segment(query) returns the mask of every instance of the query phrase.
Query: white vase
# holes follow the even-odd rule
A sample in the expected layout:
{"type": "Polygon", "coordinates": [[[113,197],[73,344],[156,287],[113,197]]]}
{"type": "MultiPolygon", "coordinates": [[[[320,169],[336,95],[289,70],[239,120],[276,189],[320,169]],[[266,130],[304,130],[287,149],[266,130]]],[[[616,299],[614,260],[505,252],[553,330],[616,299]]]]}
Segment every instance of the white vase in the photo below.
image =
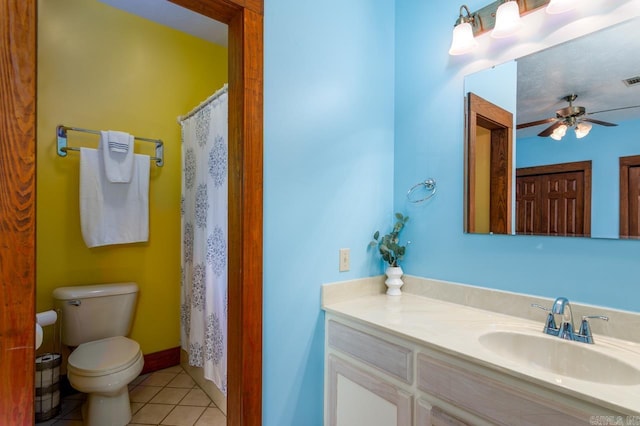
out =
{"type": "Polygon", "coordinates": [[[385,273],[387,277],[385,281],[387,288],[386,295],[396,296],[402,294],[400,289],[404,283],[401,278],[403,274],[402,268],[398,266],[394,267],[390,266],[386,269],[385,273]]]}

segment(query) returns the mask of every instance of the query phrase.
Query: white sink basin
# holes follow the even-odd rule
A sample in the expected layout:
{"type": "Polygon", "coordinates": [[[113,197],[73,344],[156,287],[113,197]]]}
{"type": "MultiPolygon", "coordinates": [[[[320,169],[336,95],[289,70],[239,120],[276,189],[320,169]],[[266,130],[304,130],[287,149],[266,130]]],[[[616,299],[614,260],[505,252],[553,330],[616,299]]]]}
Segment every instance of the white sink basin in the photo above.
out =
{"type": "Polygon", "coordinates": [[[479,337],[479,341],[485,348],[506,359],[532,368],[544,370],[553,374],[581,380],[604,384],[623,385],[635,385],[640,384],[640,370],[633,366],[611,355],[598,351],[591,345],[583,343],[568,341],[555,337],[542,334],[538,335],[508,331],[497,331],[484,334],[479,337]]]}

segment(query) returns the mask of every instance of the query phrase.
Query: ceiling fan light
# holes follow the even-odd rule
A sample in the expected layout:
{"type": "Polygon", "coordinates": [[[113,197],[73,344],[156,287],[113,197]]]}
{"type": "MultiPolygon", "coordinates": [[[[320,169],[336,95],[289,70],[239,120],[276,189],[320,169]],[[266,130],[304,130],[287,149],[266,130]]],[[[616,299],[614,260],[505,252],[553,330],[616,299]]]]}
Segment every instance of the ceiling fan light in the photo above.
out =
{"type": "Polygon", "coordinates": [[[496,12],[495,26],[491,34],[492,37],[497,38],[509,37],[519,30],[522,25],[521,22],[518,3],[515,1],[507,1],[499,6],[496,12]]]}
{"type": "Polygon", "coordinates": [[[478,41],[474,38],[472,26],[469,22],[464,22],[454,27],[452,41],[449,51],[449,55],[460,55],[468,53],[478,46],[478,41]]]}
{"type": "Polygon", "coordinates": [[[582,138],[588,135],[592,127],[593,126],[589,123],[581,122],[576,125],[575,130],[575,134],[578,139],[582,138]]]}
{"type": "Polygon", "coordinates": [[[568,126],[564,124],[562,124],[554,130],[550,136],[552,139],[556,140],[560,140],[565,136],[568,126]]]}
{"type": "Polygon", "coordinates": [[[578,0],[551,0],[546,8],[546,12],[550,14],[558,14],[566,12],[575,8],[578,4],[578,0]]]}

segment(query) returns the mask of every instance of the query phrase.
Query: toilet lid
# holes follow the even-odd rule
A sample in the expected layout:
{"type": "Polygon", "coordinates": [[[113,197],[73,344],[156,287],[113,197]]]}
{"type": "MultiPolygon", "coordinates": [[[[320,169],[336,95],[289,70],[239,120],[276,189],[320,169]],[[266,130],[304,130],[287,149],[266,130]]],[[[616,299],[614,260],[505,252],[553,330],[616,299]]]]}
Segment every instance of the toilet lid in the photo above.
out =
{"type": "Polygon", "coordinates": [[[87,376],[96,376],[108,374],[125,369],[134,363],[141,356],[139,343],[122,336],[118,336],[85,343],[80,345],[71,354],[68,359],[68,369],[77,374],[81,374],[87,376]]]}

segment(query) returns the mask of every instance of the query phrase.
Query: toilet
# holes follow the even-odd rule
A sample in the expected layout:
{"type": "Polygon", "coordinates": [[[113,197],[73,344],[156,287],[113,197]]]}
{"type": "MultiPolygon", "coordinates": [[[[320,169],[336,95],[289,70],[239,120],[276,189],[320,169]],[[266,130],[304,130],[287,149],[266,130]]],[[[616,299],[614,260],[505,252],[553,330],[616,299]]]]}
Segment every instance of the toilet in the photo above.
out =
{"type": "Polygon", "coordinates": [[[123,426],[128,424],[131,419],[128,385],[141,373],[144,363],[144,359],[138,343],[126,337],[130,331],[135,310],[138,291],[137,283],[120,283],[64,287],[56,288],[53,293],[54,305],[61,313],[62,342],[67,346],[76,347],[69,356],[67,362],[67,377],[73,388],[88,395],[83,409],[84,424],[88,426],[123,426]]]}

